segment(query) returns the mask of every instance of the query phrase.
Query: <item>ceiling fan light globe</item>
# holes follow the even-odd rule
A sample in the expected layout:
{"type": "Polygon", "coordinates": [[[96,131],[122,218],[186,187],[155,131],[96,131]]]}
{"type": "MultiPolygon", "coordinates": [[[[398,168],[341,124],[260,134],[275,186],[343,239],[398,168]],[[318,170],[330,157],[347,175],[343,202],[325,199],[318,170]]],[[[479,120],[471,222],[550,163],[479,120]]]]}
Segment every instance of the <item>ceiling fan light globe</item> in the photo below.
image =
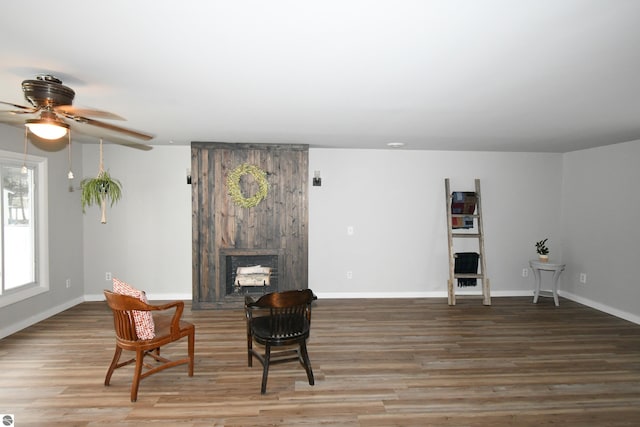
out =
{"type": "Polygon", "coordinates": [[[41,138],[49,140],[56,140],[61,138],[66,135],[69,127],[66,123],[53,122],[44,120],[37,119],[39,120],[29,120],[25,125],[32,133],[41,138]]]}

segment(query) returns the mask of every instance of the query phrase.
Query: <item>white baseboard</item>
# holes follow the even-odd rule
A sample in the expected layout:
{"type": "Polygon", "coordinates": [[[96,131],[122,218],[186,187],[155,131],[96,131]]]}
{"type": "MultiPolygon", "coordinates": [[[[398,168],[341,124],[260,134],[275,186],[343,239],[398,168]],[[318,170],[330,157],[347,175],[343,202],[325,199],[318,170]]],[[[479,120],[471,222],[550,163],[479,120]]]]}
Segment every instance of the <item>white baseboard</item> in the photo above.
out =
{"type": "MultiPolygon", "coordinates": [[[[161,294],[147,293],[146,296],[149,301],[172,301],[179,300],[188,301],[192,300],[192,294],[161,294]]],[[[101,301],[105,301],[105,296],[102,293],[98,294],[88,294],[84,296],[84,300],[94,302],[101,301]]]]}
{"type": "MultiPolygon", "coordinates": [[[[331,299],[354,299],[361,298],[365,299],[388,298],[448,298],[447,291],[431,291],[429,292],[375,292],[347,293],[337,292],[317,293],[318,298],[331,299]]],[[[529,296],[533,297],[533,291],[491,291],[491,297],[523,296],[529,296]]],[[[473,290],[456,290],[456,296],[482,296],[481,292],[473,290]]]]}
{"type": "MultiPolygon", "coordinates": [[[[338,292],[326,292],[316,293],[317,298],[330,299],[356,299],[360,298],[365,299],[402,298],[447,298],[447,291],[431,291],[429,292],[356,292],[352,293],[338,292]]],[[[192,294],[159,294],[147,293],[148,300],[153,301],[164,301],[181,300],[188,301],[192,300],[192,294]]],[[[492,291],[492,297],[525,296],[529,296],[533,297],[533,291],[492,291]]],[[[89,294],[84,297],[84,301],[105,301],[104,294],[89,294]]],[[[467,291],[457,291],[455,295],[462,296],[474,295],[481,296],[481,292],[469,290],[467,291]]]]}

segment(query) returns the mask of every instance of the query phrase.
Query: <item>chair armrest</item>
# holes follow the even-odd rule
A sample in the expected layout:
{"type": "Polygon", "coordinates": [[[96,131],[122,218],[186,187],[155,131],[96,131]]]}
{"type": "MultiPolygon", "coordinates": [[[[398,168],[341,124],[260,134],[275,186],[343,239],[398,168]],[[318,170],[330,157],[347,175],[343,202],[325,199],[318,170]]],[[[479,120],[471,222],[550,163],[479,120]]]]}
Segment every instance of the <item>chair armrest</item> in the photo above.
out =
{"type": "Polygon", "coordinates": [[[171,335],[177,337],[180,331],[180,322],[184,309],[184,301],[174,301],[169,303],[161,305],[153,305],[147,304],[150,310],[155,311],[166,311],[175,308],[175,311],[172,318],[171,323],[171,335]]]}
{"type": "Polygon", "coordinates": [[[255,306],[255,302],[252,297],[248,296],[245,296],[245,315],[248,323],[247,324],[248,329],[249,327],[249,322],[251,321],[253,314],[253,309],[255,306]]]}

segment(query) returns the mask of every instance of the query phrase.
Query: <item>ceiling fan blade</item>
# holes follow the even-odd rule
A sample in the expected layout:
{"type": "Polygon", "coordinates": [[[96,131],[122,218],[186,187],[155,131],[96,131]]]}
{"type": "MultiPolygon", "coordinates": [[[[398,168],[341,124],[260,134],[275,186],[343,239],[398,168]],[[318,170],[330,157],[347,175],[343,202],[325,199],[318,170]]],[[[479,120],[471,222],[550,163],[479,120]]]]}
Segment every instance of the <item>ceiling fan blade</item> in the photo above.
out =
{"type": "Polygon", "coordinates": [[[77,116],[71,116],[69,118],[79,123],[85,123],[94,126],[109,130],[127,135],[136,138],[141,139],[146,141],[151,139],[155,136],[153,135],[134,130],[125,128],[96,120],[85,117],[77,116]]]}
{"type": "Polygon", "coordinates": [[[14,110],[8,111],[16,114],[33,113],[37,111],[38,111],[38,109],[24,106],[7,102],[1,101],[0,100],[0,104],[9,105],[19,110],[14,110]]]}
{"type": "Polygon", "coordinates": [[[116,120],[120,120],[125,121],[126,119],[116,114],[104,111],[98,110],[89,109],[77,108],[71,105],[63,105],[54,107],[54,111],[58,113],[62,114],[69,118],[73,120],[75,116],[84,116],[95,117],[105,119],[116,120]]]}
{"type": "Polygon", "coordinates": [[[146,151],[152,150],[154,148],[152,146],[119,138],[110,136],[104,138],[104,141],[132,148],[141,150],[146,151]]]}
{"type": "Polygon", "coordinates": [[[0,110],[0,113],[3,114],[17,115],[30,114],[37,112],[37,110],[32,111],[24,110],[0,110]]]}
{"type": "Polygon", "coordinates": [[[18,115],[11,112],[4,112],[0,111],[0,123],[16,126],[16,127],[20,126],[24,126],[24,118],[18,115]]]}

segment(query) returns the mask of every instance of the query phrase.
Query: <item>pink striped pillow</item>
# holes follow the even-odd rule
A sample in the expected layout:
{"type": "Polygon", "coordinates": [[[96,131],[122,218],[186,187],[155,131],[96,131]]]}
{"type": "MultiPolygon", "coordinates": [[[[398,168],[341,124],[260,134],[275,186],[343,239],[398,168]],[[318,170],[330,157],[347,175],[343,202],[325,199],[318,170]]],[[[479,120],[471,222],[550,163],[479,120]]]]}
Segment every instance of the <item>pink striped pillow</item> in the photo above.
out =
{"type": "MultiPolygon", "coordinates": [[[[155,336],[155,326],[151,312],[147,311],[138,311],[134,310],[133,314],[136,330],[136,334],[139,339],[144,340],[153,339],[155,336]]],[[[114,277],[113,280],[113,291],[119,294],[131,296],[139,299],[143,302],[147,303],[147,299],[145,293],[114,277]]]]}

